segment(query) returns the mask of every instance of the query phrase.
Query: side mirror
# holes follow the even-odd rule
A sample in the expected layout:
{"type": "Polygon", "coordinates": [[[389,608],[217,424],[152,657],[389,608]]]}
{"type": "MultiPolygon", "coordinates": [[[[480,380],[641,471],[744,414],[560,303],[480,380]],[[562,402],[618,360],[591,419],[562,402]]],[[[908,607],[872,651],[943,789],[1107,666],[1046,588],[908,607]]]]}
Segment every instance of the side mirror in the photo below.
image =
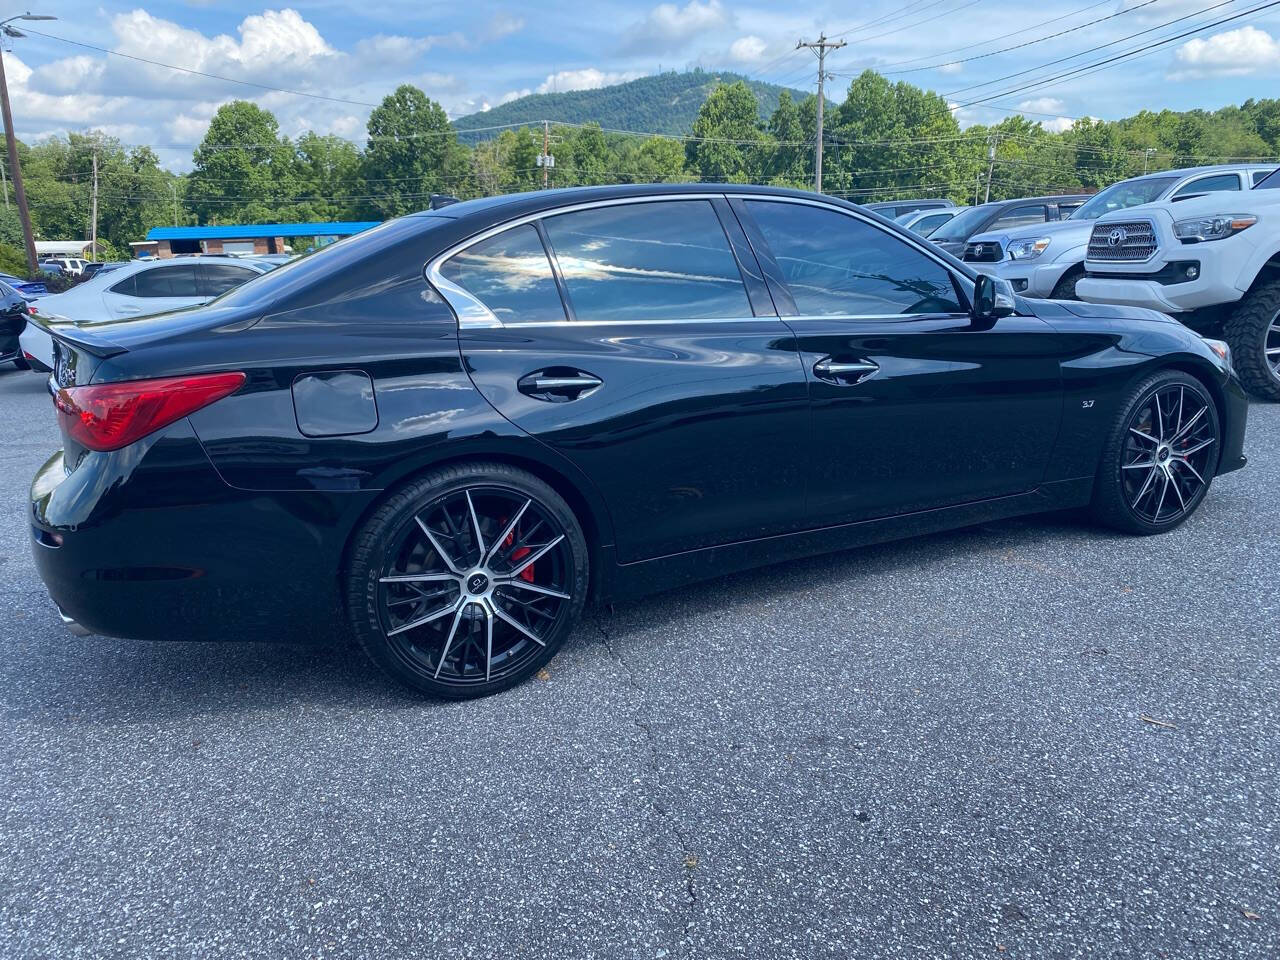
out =
{"type": "Polygon", "coordinates": [[[979,273],[974,285],[972,315],[975,320],[987,320],[1012,315],[1016,310],[1016,301],[1011,285],[1005,280],[979,273]]]}

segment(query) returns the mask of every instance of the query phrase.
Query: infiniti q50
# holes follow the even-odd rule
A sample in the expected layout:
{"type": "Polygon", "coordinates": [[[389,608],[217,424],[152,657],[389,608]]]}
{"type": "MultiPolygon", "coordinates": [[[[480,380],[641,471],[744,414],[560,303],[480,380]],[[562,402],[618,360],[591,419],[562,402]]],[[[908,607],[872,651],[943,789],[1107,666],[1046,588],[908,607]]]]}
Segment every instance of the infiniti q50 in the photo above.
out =
{"type": "Polygon", "coordinates": [[[1242,467],[1246,406],[1227,349],[1152,311],[1023,299],[889,221],[837,198],[765,188],[652,185],[550,191],[471,201],[394,220],[248,282],[203,307],[85,327],[49,325],[57,346],[50,387],[64,442],[33,479],[30,512],[36,562],[52,597],[73,630],[144,639],[312,639],[350,631],[389,674],[445,698],[485,695],[525,679],[553,657],[587,602],[632,597],[752,566],[1037,511],[1088,507],[1100,522],[1138,535],[1169,531],[1195,512],[1216,475],[1242,467]]]}

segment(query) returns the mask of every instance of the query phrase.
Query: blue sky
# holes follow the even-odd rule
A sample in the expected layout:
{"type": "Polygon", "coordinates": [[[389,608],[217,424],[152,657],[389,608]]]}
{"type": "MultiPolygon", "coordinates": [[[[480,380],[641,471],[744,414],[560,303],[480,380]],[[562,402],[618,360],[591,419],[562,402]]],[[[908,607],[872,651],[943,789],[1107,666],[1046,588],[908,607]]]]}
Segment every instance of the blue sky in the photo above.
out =
{"type": "Polygon", "coordinates": [[[1049,0],[1035,4],[997,0],[779,4],[700,0],[657,4],[635,0],[588,4],[322,0],[287,7],[225,0],[138,4],[29,0],[34,12],[56,14],[58,22],[29,26],[62,38],[200,71],[352,101],[335,103],[184,74],[30,34],[5,55],[18,134],[26,139],[92,128],[104,129],[127,143],[153,144],[169,167],[184,170],[217,105],[235,98],[249,98],[273,110],[290,136],[311,129],[361,139],[369,107],[402,81],[420,85],[453,116],[475,112],[525,93],[599,86],[664,69],[728,69],[806,90],[814,88],[814,57],[793,47],[823,30],[850,42],[830,57],[833,99],[841,99],[851,76],[869,66],[949,96],[962,123],[989,122],[1019,108],[1056,130],[1082,115],[1113,119],[1143,109],[1215,107],[1280,93],[1280,5],[1178,40],[1118,66],[1012,92],[1014,88],[1257,6],[1266,0],[1049,0]],[[1142,35],[1055,67],[1041,65],[1144,31],[1142,35]],[[994,94],[993,106],[963,104],[994,94]],[[1030,43],[1062,30],[1064,36],[1030,43]],[[987,55],[1020,43],[1021,49],[987,55]]]}

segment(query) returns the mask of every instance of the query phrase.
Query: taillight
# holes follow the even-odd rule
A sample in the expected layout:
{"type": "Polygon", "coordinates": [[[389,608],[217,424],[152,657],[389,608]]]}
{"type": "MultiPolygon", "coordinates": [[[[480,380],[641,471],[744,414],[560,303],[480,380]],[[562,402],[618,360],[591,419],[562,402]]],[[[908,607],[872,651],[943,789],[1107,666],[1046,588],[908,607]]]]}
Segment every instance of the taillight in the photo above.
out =
{"type": "Polygon", "coordinates": [[[66,435],[80,445],[95,451],[108,451],[122,448],[234,392],[246,381],[246,375],[241,372],[219,373],[66,387],[57,391],[53,398],[66,435]]]}

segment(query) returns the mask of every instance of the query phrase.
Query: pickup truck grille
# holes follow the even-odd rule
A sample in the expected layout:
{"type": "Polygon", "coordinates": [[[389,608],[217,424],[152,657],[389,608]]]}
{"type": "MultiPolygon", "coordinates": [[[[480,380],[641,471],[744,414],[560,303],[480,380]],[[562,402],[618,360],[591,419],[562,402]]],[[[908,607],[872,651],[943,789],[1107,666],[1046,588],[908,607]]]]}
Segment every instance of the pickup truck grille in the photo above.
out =
{"type": "Polygon", "coordinates": [[[999,241],[990,241],[988,242],[971,242],[966,244],[962,259],[967,262],[999,262],[1003,257],[1003,250],[999,241]]]}
{"type": "Polygon", "coordinates": [[[1087,259],[1097,261],[1120,261],[1141,262],[1150,259],[1156,251],[1158,246],[1153,224],[1149,221],[1133,221],[1100,223],[1094,226],[1088,246],[1087,259]]]}

